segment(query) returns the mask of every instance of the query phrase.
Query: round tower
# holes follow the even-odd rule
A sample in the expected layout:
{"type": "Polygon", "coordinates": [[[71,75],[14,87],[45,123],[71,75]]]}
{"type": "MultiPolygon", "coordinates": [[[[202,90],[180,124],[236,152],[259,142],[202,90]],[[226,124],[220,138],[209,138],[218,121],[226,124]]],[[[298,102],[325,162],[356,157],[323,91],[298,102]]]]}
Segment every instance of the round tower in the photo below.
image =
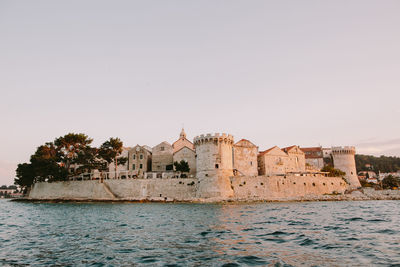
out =
{"type": "Polygon", "coordinates": [[[198,189],[198,197],[205,198],[216,198],[220,197],[225,198],[233,196],[233,191],[231,187],[229,177],[233,175],[233,152],[232,147],[234,143],[233,135],[221,134],[217,133],[215,134],[211,134],[201,135],[194,138],[194,144],[196,152],[196,176],[199,180],[198,189]]]}
{"type": "Polygon", "coordinates": [[[352,147],[347,146],[343,147],[332,147],[332,156],[333,160],[334,168],[338,169],[346,173],[344,177],[345,177],[347,181],[350,185],[350,188],[354,188],[361,187],[361,185],[358,178],[356,170],[355,157],[355,147],[352,147]]]}

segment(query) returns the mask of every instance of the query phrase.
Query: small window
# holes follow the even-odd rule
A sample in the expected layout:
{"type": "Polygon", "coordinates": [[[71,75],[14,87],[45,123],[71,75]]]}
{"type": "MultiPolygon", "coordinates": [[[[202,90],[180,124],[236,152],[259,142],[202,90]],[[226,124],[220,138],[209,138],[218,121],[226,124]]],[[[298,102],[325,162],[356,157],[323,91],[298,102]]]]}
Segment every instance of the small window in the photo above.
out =
{"type": "Polygon", "coordinates": [[[143,164],[140,164],[140,169],[144,168],[143,167],[143,164]]]}
{"type": "Polygon", "coordinates": [[[136,155],[134,153],[133,157],[134,161],[136,159],[136,155]]]}
{"type": "Polygon", "coordinates": [[[160,151],[164,151],[165,149],[166,148],[162,147],[161,146],[160,151]]]}
{"type": "Polygon", "coordinates": [[[253,164],[251,160],[250,164],[252,167],[253,164]]]}
{"type": "Polygon", "coordinates": [[[140,154],[140,159],[143,159],[143,154],[140,154]]]}
{"type": "Polygon", "coordinates": [[[135,170],[135,166],[136,167],[134,163],[132,166],[132,170],[135,170]]]}
{"type": "Polygon", "coordinates": [[[219,168],[219,164],[215,164],[215,168],[218,169],[219,168]]]}

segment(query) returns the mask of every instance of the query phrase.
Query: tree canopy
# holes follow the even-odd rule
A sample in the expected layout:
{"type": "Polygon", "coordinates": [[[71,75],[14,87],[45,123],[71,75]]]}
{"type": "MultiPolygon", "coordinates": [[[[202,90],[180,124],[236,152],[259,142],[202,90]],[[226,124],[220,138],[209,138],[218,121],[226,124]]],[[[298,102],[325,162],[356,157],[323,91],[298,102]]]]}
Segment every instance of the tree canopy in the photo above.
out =
{"type": "Polygon", "coordinates": [[[181,162],[174,162],[174,164],[176,171],[185,172],[190,172],[190,168],[188,162],[184,160],[179,161],[181,162]]]}
{"type": "Polygon", "coordinates": [[[346,173],[329,165],[324,166],[321,170],[323,172],[328,172],[331,177],[340,177],[345,175],[346,173]]]}
{"type": "Polygon", "coordinates": [[[361,171],[365,171],[372,170],[378,173],[379,172],[387,173],[390,172],[396,172],[400,170],[400,157],[384,156],[377,157],[369,155],[362,155],[356,154],[355,157],[357,172],[361,171]]]}
{"type": "Polygon", "coordinates": [[[123,145],[122,141],[118,138],[111,138],[107,141],[99,148],[90,146],[93,140],[86,135],[81,133],[69,133],[64,136],[58,137],[52,142],[48,142],[38,147],[34,154],[30,158],[30,162],[19,164],[16,171],[16,177],[14,183],[23,187],[27,187],[31,185],[36,181],[56,181],[65,180],[69,176],[73,176],[85,172],[89,172],[94,169],[104,170],[113,160],[117,164],[124,164],[127,159],[122,157],[118,158],[122,151],[123,145]]]}

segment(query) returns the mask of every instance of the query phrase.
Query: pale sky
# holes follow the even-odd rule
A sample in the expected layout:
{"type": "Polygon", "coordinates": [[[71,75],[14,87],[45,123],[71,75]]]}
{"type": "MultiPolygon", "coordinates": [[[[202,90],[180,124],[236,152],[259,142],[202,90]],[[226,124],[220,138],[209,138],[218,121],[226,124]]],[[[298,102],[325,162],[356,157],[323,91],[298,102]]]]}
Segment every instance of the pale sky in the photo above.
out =
{"type": "Polygon", "coordinates": [[[249,139],[263,150],[275,145],[283,147],[288,145],[317,146],[355,145],[359,153],[379,155],[400,155],[400,1],[380,0],[284,1],[250,0],[207,0],[80,1],[28,1],[0,0],[0,184],[12,184],[17,164],[28,161],[37,146],[69,132],[84,132],[94,139],[97,146],[110,137],[120,137],[126,146],[133,146],[137,144],[153,146],[165,140],[172,143],[178,136],[183,123],[190,140],[198,134],[220,132],[232,133],[236,140],[249,139]]]}

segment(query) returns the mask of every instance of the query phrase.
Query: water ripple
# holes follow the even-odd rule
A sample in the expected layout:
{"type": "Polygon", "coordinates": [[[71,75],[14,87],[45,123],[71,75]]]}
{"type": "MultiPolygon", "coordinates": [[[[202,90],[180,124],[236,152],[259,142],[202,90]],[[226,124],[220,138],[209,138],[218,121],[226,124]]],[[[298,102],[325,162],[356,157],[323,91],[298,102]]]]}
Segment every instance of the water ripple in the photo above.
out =
{"type": "Polygon", "coordinates": [[[133,266],[335,266],[369,266],[374,265],[397,266],[400,262],[399,232],[400,218],[400,206],[398,201],[332,202],[242,204],[171,204],[149,203],[126,204],[94,203],[60,203],[54,204],[22,203],[0,200],[0,265],[11,266],[133,266]]]}

